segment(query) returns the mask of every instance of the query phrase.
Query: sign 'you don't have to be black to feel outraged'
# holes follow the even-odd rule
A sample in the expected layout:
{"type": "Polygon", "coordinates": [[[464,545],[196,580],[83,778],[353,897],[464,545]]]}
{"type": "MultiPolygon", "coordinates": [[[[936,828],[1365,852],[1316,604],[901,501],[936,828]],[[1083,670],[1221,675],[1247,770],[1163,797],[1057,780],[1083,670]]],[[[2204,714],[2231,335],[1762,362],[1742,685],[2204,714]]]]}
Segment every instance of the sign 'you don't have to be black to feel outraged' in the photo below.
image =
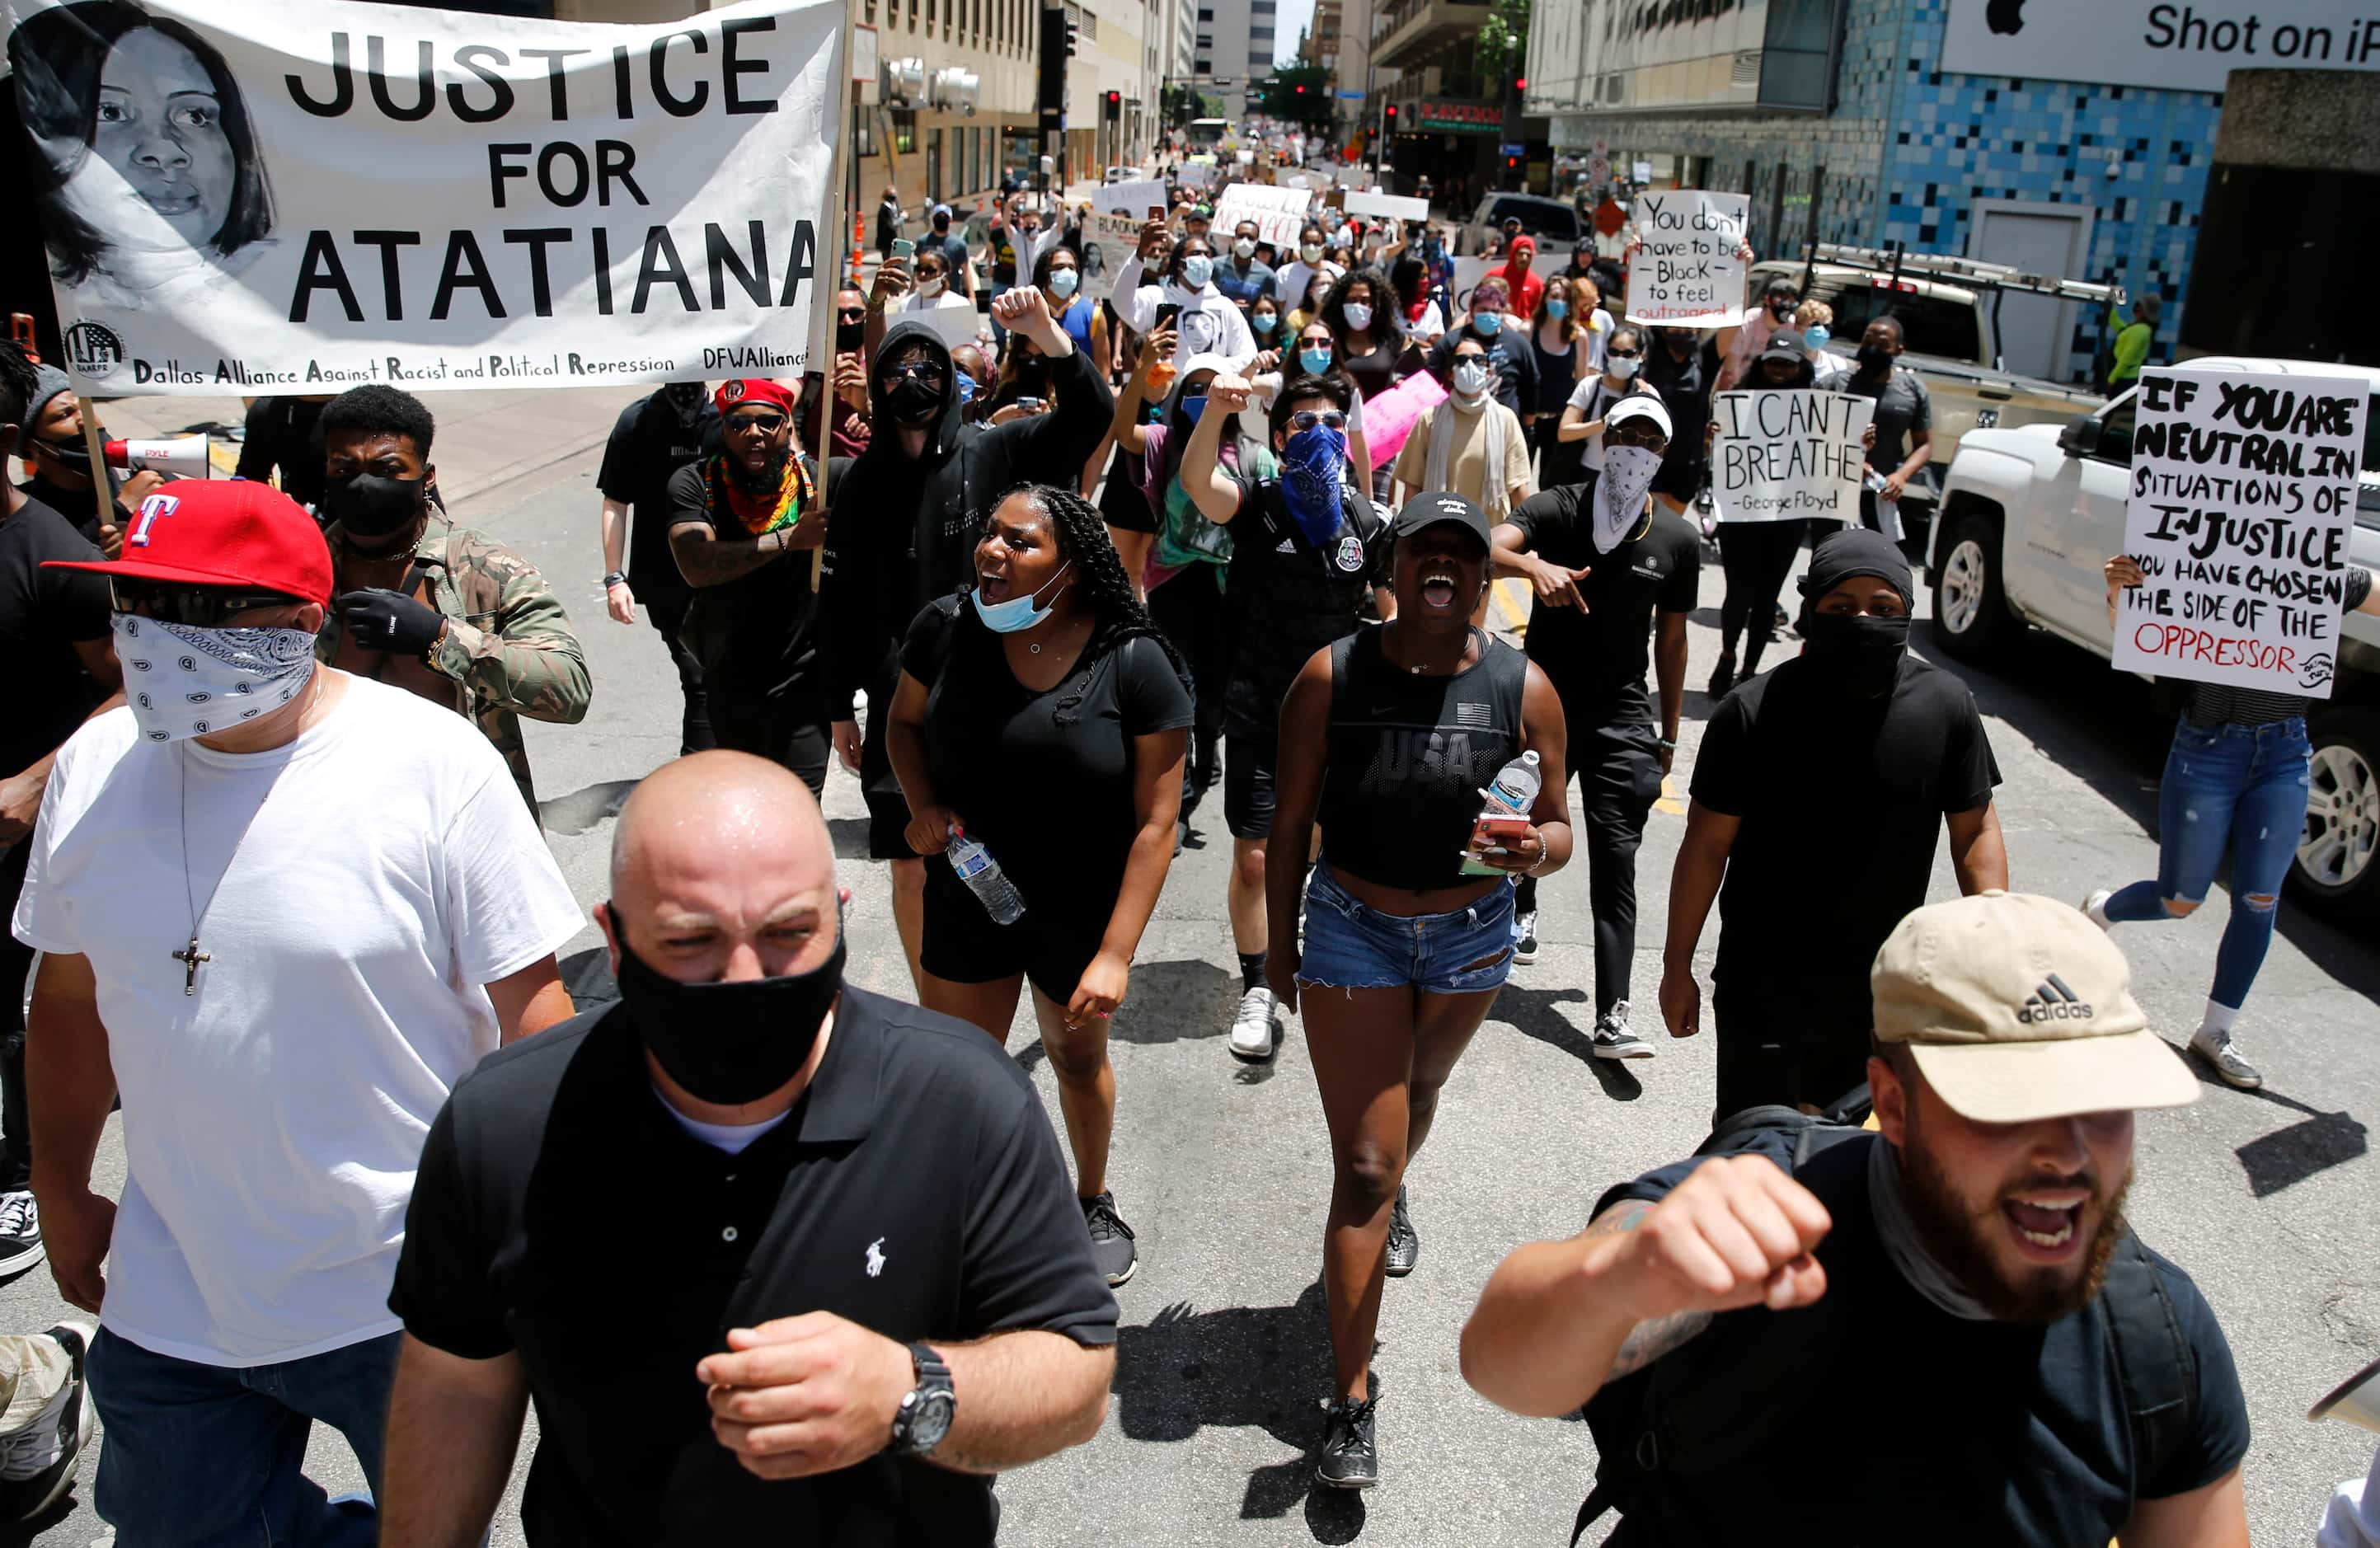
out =
{"type": "Polygon", "coordinates": [[[662,26],[605,26],[313,0],[298,6],[231,7],[200,0],[6,0],[12,76],[72,374],[89,390],[188,393],[326,392],[373,381],[408,387],[566,386],[741,374],[793,375],[805,366],[839,123],[842,6],[836,0],[756,0],[662,26]]]}

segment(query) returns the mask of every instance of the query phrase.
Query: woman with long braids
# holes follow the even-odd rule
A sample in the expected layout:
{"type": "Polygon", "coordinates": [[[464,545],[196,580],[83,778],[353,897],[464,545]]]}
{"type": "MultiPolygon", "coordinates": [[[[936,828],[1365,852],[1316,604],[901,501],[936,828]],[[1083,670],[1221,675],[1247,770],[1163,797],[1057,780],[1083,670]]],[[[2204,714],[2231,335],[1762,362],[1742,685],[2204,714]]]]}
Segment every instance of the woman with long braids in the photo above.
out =
{"type": "Polygon", "coordinates": [[[907,632],[889,720],[888,753],[913,816],[906,836],[918,855],[935,856],[958,834],[983,844],[1025,901],[1022,917],[999,925],[950,864],[928,860],[918,986],[926,1007],[969,1021],[1005,1043],[1025,983],[1058,1088],[1094,1256],[1111,1286],[1129,1280],[1137,1264],[1132,1231],[1118,1215],[1106,1174],[1115,1111],[1114,1076],[1108,1057],[1109,1019],[1127,994],[1130,963],[1171,865],[1192,703],[1179,658],[1135,597],[1095,506],[1069,490],[1029,484],[999,500],[975,550],[976,586],[927,605],[907,632]],[[1065,814],[1058,837],[1046,825],[1051,810],[1065,814]]]}

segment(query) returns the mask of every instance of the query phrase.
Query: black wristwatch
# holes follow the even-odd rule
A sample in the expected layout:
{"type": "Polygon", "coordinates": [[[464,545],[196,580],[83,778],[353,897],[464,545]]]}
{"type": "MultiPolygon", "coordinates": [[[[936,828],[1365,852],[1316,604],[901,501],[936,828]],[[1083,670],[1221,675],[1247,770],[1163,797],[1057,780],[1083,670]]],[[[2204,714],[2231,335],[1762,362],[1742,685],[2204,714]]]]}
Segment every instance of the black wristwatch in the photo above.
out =
{"type": "Polygon", "coordinates": [[[954,1417],[955,1397],[949,1368],[924,1341],[909,1345],[917,1385],[903,1398],[893,1420],[890,1450],[895,1456],[922,1457],[930,1454],[947,1434],[954,1417]]]}

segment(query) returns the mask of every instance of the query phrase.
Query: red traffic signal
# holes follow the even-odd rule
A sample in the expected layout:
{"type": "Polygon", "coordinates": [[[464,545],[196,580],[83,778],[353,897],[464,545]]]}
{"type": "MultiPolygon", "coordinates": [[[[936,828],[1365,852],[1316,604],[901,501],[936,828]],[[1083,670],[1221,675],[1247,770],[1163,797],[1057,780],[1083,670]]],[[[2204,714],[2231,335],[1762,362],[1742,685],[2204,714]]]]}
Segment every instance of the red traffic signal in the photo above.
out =
{"type": "Polygon", "coordinates": [[[1525,91],[1528,85],[1526,77],[1515,79],[1514,85],[1516,91],[1525,91]]]}
{"type": "Polygon", "coordinates": [[[1299,84],[1295,86],[1295,94],[1305,94],[1306,89],[1303,84],[1299,84]]]}
{"type": "Polygon", "coordinates": [[[1120,91],[1111,90],[1105,92],[1105,102],[1111,106],[1120,104],[1120,91]]]}
{"type": "Polygon", "coordinates": [[[1396,125],[1399,115],[1399,106],[1393,103],[1384,106],[1384,118],[1387,125],[1392,128],[1396,125]]]}

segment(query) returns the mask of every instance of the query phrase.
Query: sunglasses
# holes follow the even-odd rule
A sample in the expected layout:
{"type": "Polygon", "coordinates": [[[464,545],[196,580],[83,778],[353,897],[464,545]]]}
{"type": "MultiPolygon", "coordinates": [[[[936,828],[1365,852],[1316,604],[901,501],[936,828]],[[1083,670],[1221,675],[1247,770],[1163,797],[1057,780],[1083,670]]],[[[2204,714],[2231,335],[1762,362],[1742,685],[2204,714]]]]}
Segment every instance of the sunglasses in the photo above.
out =
{"type": "Polygon", "coordinates": [[[847,323],[856,323],[865,321],[865,308],[840,309],[838,315],[841,320],[847,323]]]}
{"type": "Polygon", "coordinates": [[[1647,421],[1638,420],[1607,428],[1606,435],[1609,441],[1619,445],[1643,448],[1660,452],[1666,449],[1668,438],[1647,421]]]}
{"type": "Polygon", "coordinates": [[[1607,350],[1607,357],[1628,358],[1632,359],[1640,357],[1641,351],[1634,349],[1620,349],[1615,348],[1607,350]]]}
{"type": "Polygon", "coordinates": [[[733,433],[747,433],[774,434],[787,424],[787,417],[783,414],[764,412],[746,414],[730,417],[724,429],[733,433]]]}
{"type": "Polygon", "coordinates": [[[1346,416],[1336,409],[1328,411],[1299,410],[1291,417],[1290,423],[1294,429],[1304,431],[1320,426],[1334,430],[1344,430],[1346,424],[1346,416]]]}
{"type": "Polygon", "coordinates": [[[884,372],[886,380],[912,379],[928,383],[940,383],[943,379],[943,370],[938,364],[924,360],[916,360],[887,367],[884,372]]]}
{"type": "Polygon", "coordinates": [[[113,611],[190,627],[219,628],[230,618],[249,611],[282,609],[303,604],[300,599],[278,593],[168,584],[110,576],[113,611]]]}

